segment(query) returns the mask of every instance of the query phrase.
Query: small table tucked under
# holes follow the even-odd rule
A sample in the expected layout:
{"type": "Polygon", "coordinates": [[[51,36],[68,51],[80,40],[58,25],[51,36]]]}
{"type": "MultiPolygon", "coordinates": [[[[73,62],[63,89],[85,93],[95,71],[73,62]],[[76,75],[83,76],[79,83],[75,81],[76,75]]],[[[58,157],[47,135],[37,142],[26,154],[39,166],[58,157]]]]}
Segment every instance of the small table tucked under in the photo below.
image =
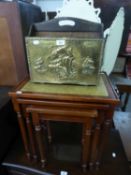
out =
{"type": "Polygon", "coordinates": [[[41,162],[44,167],[46,158],[45,153],[43,142],[41,140],[41,120],[46,121],[62,121],[67,122],[82,123],[83,127],[82,138],[82,158],[81,158],[83,170],[85,170],[88,166],[91,168],[99,165],[105,143],[108,138],[108,133],[112,119],[115,108],[119,102],[117,95],[112,87],[108,78],[105,74],[101,74],[99,84],[96,86],[65,85],[51,84],[43,84],[33,83],[28,79],[24,81],[16,87],[14,91],[10,92],[9,95],[11,96],[15,111],[17,112],[18,120],[21,132],[26,154],[29,159],[32,157],[35,158],[37,157],[37,151],[39,151],[41,162]],[[36,149],[36,144],[38,146],[36,149]]]}

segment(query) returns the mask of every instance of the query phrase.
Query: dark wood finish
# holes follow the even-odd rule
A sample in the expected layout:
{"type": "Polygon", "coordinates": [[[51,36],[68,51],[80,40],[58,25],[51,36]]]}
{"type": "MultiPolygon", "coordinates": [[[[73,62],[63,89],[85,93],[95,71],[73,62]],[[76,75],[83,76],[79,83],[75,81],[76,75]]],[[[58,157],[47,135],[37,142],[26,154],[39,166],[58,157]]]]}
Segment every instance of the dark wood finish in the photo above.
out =
{"type": "Polygon", "coordinates": [[[5,86],[12,86],[16,85],[20,82],[25,79],[28,74],[27,62],[26,58],[25,45],[25,39],[24,37],[28,35],[29,29],[33,22],[38,22],[43,20],[42,15],[42,13],[39,7],[25,1],[21,1],[17,0],[19,1],[10,1],[12,2],[4,1],[0,1],[0,39],[1,43],[0,48],[0,85],[5,86]]]}
{"type": "MultiPolygon", "coordinates": [[[[97,33],[97,37],[102,37],[103,29],[103,28],[102,24],[100,24],[85,20],[77,18],[69,17],[58,17],[60,18],[56,18],[46,21],[47,22],[35,23],[33,24],[29,35],[32,36],[41,35],[45,33],[46,34],[45,32],[49,32],[50,33],[46,35],[50,35],[51,32],[55,33],[56,31],[56,35],[57,37],[59,33],[60,35],[58,36],[62,36],[61,35],[60,33],[62,32],[66,33],[66,37],[68,34],[68,37],[74,32],[73,36],[76,36],[79,31],[80,32],[89,32],[88,35],[89,38],[91,32],[91,36],[93,36],[92,33],[95,33],[95,36],[97,33]],[[74,21],[76,25],[72,27],[73,26],[65,25],[62,27],[59,26],[59,21],[61,21],[62,20],[72,20],[74,21]],[[75,34],[76,32],[76,35],[75,34]]],[[[77,35],[80,36],[80,35],[81,34],[77,35]]]]}
{"type": "MultiPolygon", "coordinates": [[[[24,145],[25,149],[27,155],[31,155],[33,158],[33,152],[32,154],[33,147],[28,142],[33,142],[28,139],[27,127],[30,128],[29,123],[25,124],[26,117],[29,119],[28,115],[24,115],[21,118],[22,110],[22,105],[24,105],[26,110],[30,108],[32,113],[36,115],[35,110],[39,107],[38,113],[45,113],[44,120],[66,121],[65,122],[69,121],[80,122],[84,123],[83,135],[82,141],[85,154],[82,161],[85,162],[83,167],[86,169],[87,164],[89,163],[90,167],[98,165],[100,162],[108,136],[109,128],[113,116],[114,108],[118,105],[119,101],[118,97],[111,84],[108,78],[105,74],[101,74],[102,78],[106,87],[108,95],[107,96],[81,95],[57,94],[36,93],[32,92],[22,92],[21,89],[28,80],[26,80],[21,83],[11,92],[9,94],[12,98],[13,105],[15,110],[18,114],[18,118],[24,145]],[[99,119],[95,121],[95,128],[93,132],[91,129],[91,125],[94,115],[93,111],[92,114],[87,112],[91,110],[92,111],[94,110],[97,111],[99,115],[98,114],[99,119]],[[101,128],[99,132],[99,127],[101,128]],[[89,116],[88,118],[88,114],[90,114],[89,116]],[[96,148],[96,144],[98,144],[96,148]]],[[[40,137],[41,133],[41,126],[39,120],[36,121],[32,120],[35,126],[37,137],[38,144],[41,155],[45,155],[45,154],[40,145],[42,145],[40,137]],[[38,130],[39,127],[39,132],[38,130]]],[[[31,134],[31,130],[29,128],[29,134],[33,140],[33,135],[31,134]]],[[[45,156],[41,157],[43,163],[45,160],[45,156]]]]}
{"type": "Polygon", "coordinates": [[[48,137],[49,144],[50,143],[52,142],[52,137],[51,133],[50,122],[48,121],[46,121],[46,125],[48,137]]]}
{"type": "Polygon", "coordinates": [[[35,143],[35,139],[33,133],[32,125],[28,111],[26,114],[25,112],[26,122],[27,128],[29,136],[29,138],[32,150],[31,153],[32,151],[33,158],[35,161],[38,157],[37,156],[36,146],[35,143]]]}
{"type": "MultiPolygon", "coordinates": [[[[42,167],[45,167],[46,158],[45,154],[45,150],[44,145],[42,142],[42,139],[41,134],[43,134],[41,131],[42,127],[41,129],[41,126],[38,114],[36,113],[38,112],[33,112],[32,114],[33,124],[35,128],[35,132],[38,145],[41,159],[41,163],[42,167]]],[[[29,109],[28,112],[31,112],[29,109]]]]}
{"type": "Polygon", "coordinates": [[[24,39],[23,36],[21,25],[19,10],[18,5],[16,2],[0,2],[0,38],[2,45],[1,43],[0,51],[1,55],[0,60],[0,85],[6,85],[4,86],[12,85],[10,86],[15,85],[19,82],[23,80],[27,75],[26,59],[23,40],[24,39]]]}
{"type": "Polygon", "coordinates": [[[79,110],[75,109],[75,110],[66,108],[62,109],[63,108],[57,109],[59,108],[49,108],[31,107],[27,107],[27,112],[32,114],[33,122],[34,127],[35,125],[35,129],[37,137],[39,148],[41,159],[42,166],[44,167],[45,161],[45,152],[44,147],[42,143],[41,133],[40,132],[41,130],[40,119],[43,118],[43,120],[53,121],[57,121],[76,122],[82,122],[83,124],[83,136],[82,140],[83,140],[82,159],[82,166],[83,170],[86,170],[87,166],[88,158],[89,160],[90,150],[89,150],[91,139],[91,132],[93,120],[94,119],[98,117],[97,115],[97,111],[95,110],[79,110]],[[39,116],[40,114],[44,114],[40,116],[39,116]]]}
{"type": "Polygon", "coordinates": [[[96,120],[96,127],[95,127],[93,136],[92,141],[92,145],[91,152],[90,161],[89,166],[90,164],[90,169],[93,169],[93,166],[96,164],[97,167],[98,161],[98,153],[100,150],[98,149],[99,145],[100,138],[101,134],[100,136],[101,132],[101,129],[104,119],[103,113],[100,111],[99,110],[98,116],[96,120]]]}

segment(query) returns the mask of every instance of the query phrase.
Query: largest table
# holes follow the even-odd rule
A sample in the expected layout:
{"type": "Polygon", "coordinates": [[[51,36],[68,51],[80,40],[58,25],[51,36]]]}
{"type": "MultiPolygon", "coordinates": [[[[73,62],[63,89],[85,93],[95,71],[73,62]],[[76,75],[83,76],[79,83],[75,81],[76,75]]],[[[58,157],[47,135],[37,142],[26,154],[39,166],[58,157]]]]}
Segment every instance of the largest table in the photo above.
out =
{"type": "MultiPolygon", "coordinates": [[[[14,108],[17,114],[19,126],[20,128],[24,146],[27,157],[30,159],[31,156],[36,157],[36,152],[35,145],[33,137],[32,125],[30,119],[30,117],[25,109],[32,108],[36,113],[40,107],[40,111],[47,113],[50,117],[45,119],[54,120],[53,111],[51,111],[55,109],[54,114],[57,110],[57,114],[61,116],[65,115],[65,118],[61,117],[54,118],[58,121],[62,119],[63,121],[78,122],[83,122],[83,137],[82,135],[83,152],[82,163],[83,169],[87,169],[88,162],[90,167],[95,165],[99,165],[104,148],[106,142],[108,138],[108,135],[114,111],[116,106],[118,105],[119,101],[118,97],[110,82],[108,76],[104,74],[100,74],[100,78],[99,82],[97,86],[91,86],[69,85],[48,84],[44,84],[32,83],[28,78],[22,82],[11,92],[8,94],[11,96],[14,108]],[[86,117],[86,111],[89,119],[89,113],[93,112],[94,116],[96,111],[97,117],[94,117],[93,121],[88,120],[83,120],[82,117],[86,117]],[[77,110],[76,117],[74,115],[77,110]],[[89,125],[88,121],[91,123],[89,125]]],[[[38,130],[38,127],[35,128],[38,130]]]]}

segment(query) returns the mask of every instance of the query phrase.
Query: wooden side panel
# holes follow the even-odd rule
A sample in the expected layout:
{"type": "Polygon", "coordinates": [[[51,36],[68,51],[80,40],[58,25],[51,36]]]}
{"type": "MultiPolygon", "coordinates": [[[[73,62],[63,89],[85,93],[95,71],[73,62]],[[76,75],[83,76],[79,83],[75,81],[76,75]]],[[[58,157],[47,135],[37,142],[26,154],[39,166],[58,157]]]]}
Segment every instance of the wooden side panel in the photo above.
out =
{"type": "Polygon", "coordinates": [[[0,2],[0,85],[4,85],[6,86],[10,85],[13,86],[17,84],[24,79],[27,75],[26,59],[25,52],[24,44],[24,40],[22,32],[21,23],[20,17],[18,4],[15,2],[10,2],[4,3],[6,2],[0,2]]]}
{"type": "Polygon", "coordinates": [[[16,81],[16,73],[14,63],[14,57],[12,49],[11,40],[9,32],[9,29],[8,24],[6,18],[2,17],[0,17],[0,42],[1,40],[0,45],[0,84],[2,85],[15,83],[16,81]]]}

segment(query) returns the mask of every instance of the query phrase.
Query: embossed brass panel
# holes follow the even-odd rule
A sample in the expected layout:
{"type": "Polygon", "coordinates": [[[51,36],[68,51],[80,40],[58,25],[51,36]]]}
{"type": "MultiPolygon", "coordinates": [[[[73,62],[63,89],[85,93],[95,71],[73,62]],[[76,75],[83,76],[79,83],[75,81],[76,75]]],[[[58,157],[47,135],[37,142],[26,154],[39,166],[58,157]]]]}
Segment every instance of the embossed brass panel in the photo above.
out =
{"type": "Polygon", "coordinates": [[[99,69],[101,64],[101,59],[103,51],[103,39],[94,39],[72,38],[57,38],[27,37],[26,40],[27,53],[30,73],[31,81],[33,82],[37,82],[41,83],[45,82],[48,83],[71,84],[92,85],[96,85],[98,80],[99,69]]]}

